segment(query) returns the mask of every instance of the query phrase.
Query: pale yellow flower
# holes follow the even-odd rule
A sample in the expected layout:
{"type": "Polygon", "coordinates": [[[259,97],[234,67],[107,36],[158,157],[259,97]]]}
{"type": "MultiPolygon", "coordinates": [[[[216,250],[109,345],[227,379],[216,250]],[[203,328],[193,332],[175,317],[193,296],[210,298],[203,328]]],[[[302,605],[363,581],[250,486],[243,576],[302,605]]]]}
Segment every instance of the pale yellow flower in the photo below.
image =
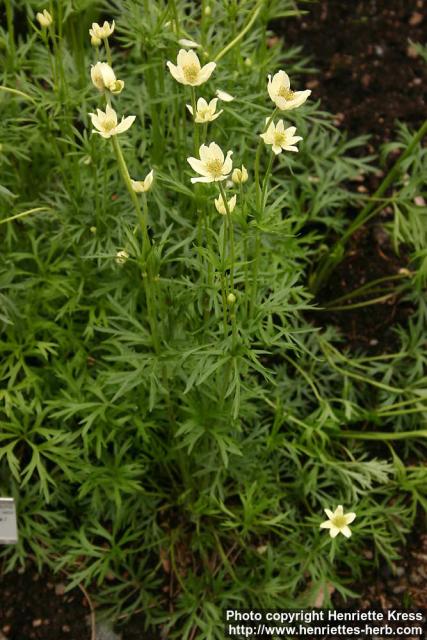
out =
{"type": "Polygon", "coordinates": [[[271,122],[266,132],[260,135],[260,136],[267,145],[272,145],[272,149],[275,154],[280,154],[282,150],[289,151],[298,152],[298,148],[294,145],[303,138],[299,136],[295,136],[296,127],[290,127],[285,130],[283,120],[279,120],[277,125],[271,122]]]}
{"type": "Polygon", "coordinates": [[[103,23],[102,27],[97,23],[92,23],[92,27],[89,31],[89,33],[92,38],[96,38],[101,40],[109,37],[113,33],[115,28],[115,24],[114,19],[111,24],[106,21],[103,23]]]}
{"type": "Polygon", "coordinates": [[[125,264],[129,257],[128,251],[124,250],[119,250],[116,254],[115,258],[115,262],[119,265],[121,265],[125,264]]]}
{"type": "Polygon", "coordinates": [[[216,92],[216,96],[222,101],[226,102],[230,102],[234,100],[235,99],[234,96],[233,96],[226,92],[222,90],[218,89],[216,92]]]}
{"type": "MultiPolygon", "coordinates": [[[[221,215],[227,215],[227,211],[225,203],[221,193],[214,201],[216,209],[221,215]]],[[[227,201],[229,212],[232,213],[235,208],[237,199],[236,194],[227,201]]]]}
{"type": "Polygon", "coordinates": [[[202,46],[201,45],[194,41],[189,39],[183,38],[179,40],[178,41],[178,45],[179,43],[182,47],[193,48],[199,48],[202,46]]]}
{"type": "Polygon", "coordinates": [[[38,12],[36,15],[36,18],[42,28],[48,28],[53,22],[53,18],[51,14],[45,9],[42,13],[38,12]]]}
{"type": "Polygon", "coordinates": [[[216,62],[211,62],[202,67],[201,67],[199,59],[196,53],[191,50],[188,51],[181,49],[178,54],[177,59],[177,65],[175,65],[168,60],[167,65],[170,72],[176,81],[185,85],[198,86],[207,81],[213,72],[216,66],[216,62]]]}
{"type": "Polygon", "coordinates": [[[200,159],[192,157],[186,158],[193,170],[203,177],[191,178],[192,183],[202,182],[206,183],[225,180],[232,171],[232,158],[231,160],[232,151],[228,151],[225,159],[221,149],[214,141],[209,145],[201,144],[199,151],[200,159]]]}
{"type": "Polygon", "coordinates": [[[97,47],[99,47],[102,41],[101,39],[95,36],[91,36],[91,45],[97,47]]]}
{"type": "Polygon", "coordinates": [[[294,109],[302,105],[307,99],[311,93],[311,90],[297,91],[292,91],[290,88],[290,81],[288,76],[282,69],[273,76],[268,75],[268,92],[272,100],[280,110],[289,110],[294,109]]]}
{"type": "Polygon", "coordinates": [[[122,133],[129,129],[137,117],[133,116],[124,117],[123,115],[121,122],[118,124],[117,114],[111,106],[107,105],[105,113],[97,108],[97,114],[89,113],[93,125],[97,131],[93,133],[98,133],[104,138],[109,138],[114,135],[122,133]]]}
{"type": "Polygon", "coordinates": [[[191,105],[187,105],[187,107],[193,117],[196,123],[204,123],[213,121],[220,116],[223,110],[216,112],[216,108],[218,100],[218,98],[212,99],[209,103],[203,98],[199,98],[197,102],[196,109],[196,113],[194,117],[193,108],[191,105]]]}
{"type": "Polygon", "coordinates": [[[330,535],[333,539],[340,533],[341,533],[348,538],[352,535],[352,533],[348,525],[352,523],[356,517],[356,514],[352,512],[344,514],[342,505],[338,505],[334,513],[328,509],[323,509],[328,517],[328,520],[320,524],[320,528],[329,529],[330,535]]]}
{"type": "Polygon", "coordinates": [[[248,179],[248,172],[244,165],[242,165],[241,169],[237,168],[234,169],[232,175],[232,181],[236,184],[241,184],[245,183],[248,179]]]}
{"type": "Polygon", "coordinates": [[[151,187],[153,182],[154,176],[154,172],[152,169],[147,175],[143,181],[136,181],[131,179],[131,182],[133,190],[137,193],[147,192],[151,187]]]}
{"type": "Polygon", "coordinates": [[[123,89],[125,83],[121,80],[117,80],[113,70],[106,62],[97,62],[96,65],[92,65],[91,70],[91,78],[94,85],[99,91],[103,91],[107,89],[114,94],[119,94],[123,89]]]}

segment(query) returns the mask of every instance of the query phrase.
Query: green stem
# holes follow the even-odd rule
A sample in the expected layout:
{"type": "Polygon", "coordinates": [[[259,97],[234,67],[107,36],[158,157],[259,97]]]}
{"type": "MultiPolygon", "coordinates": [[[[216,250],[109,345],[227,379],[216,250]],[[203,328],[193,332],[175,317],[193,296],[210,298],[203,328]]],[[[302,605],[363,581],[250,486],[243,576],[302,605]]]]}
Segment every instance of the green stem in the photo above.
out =
{"type": "Polygon", "coordinates": [[[373,195],[371,199],[365,206],[350,226],[349,230],[346,232],[346,236],[352,235],[360,226],[364,224],[366,218],[375,206],[375,200],[382,197],[386,191],[393,182],[397,175],[403,162],[409,157],[415,148],[427,133],[427,119],[422,126],[421,126],[404,152],[397,160],[386,176],[384,178],[380,185],[373,195]]]}
{"type": "Polygon", "coordinates": [[[42,206],[41,207],[33,208],[19,213],[3,219],[0,219],[0,225],[5,223],[8,222],[28,216],[28,215],[42,211],[47,211],[52,212],[53,210],[51,208],[42,206]]]}
{"type": "Polygon", "coordinates": [[[171,4],[171,8],[174,24],[174,30],[177,36],[179,35],[180,31],[180,27],[179,16],[176,3],[176,0],[169,0],[170,6],[171,4]]]}
{"type": "Polygon", "coordinates": [[[274,153],[272,151],[271,153],[266,172],[264,179],[261,197],[261,202],[262,210],[264,210],[266,203],[266,192],[269,178],[273,162],[274,157],[274,153]]]}
{"type": "Polygon", "coordinates": [[[244,258],[244,287],[245,291],[244,312],[244,317],[246,318],[248,310],[249,284],[249,267],[248,244],[248,229],[246,217],[246,206],[245,191],[241,182],[240,185],[240,203],[244,228],[243,254],[244,258]]]}
{"type": "Polygon", "coordinates": [[[6,0],[6,13],[8,36],[8,42],[9,46],[8,55],[12,70],[13,70],[16,57],[16,51],[14,29],[14,22],[13,9],[11,0],[6,0]]]}
{"type": "Polygon", "coordinates": [[[111,50],[109,44],[108,38],[106,38],[102,41],[104,41],[104,45],[106,50],[107,60],[107,62],[111,68],[112,64],[112,57],[111,50]]]}
{"type": "Polygon", "coordinates": [[[264,0],[260,0],[255,8],[253,13],[243,29],[239,32],[237,36],[216,55],[214,59],[217,62],[245,36],[248,31],[249,31],[256,20],[264,4],[264,0]]]}
{"type": "MultiPolygon", "coordinates": [[[[258,144],[255,161],[255,181],[257,197],[257,207],[259,210],[261,206],[260,195],[261,197],[260,178],[260,166],[261,152],[264,142],[262,138],[260,138],[258,144]]],[[[263,130],[263,134],[267,130],[276,115],[278,110],[277,106],[270,117],[267,121],[265,126],[263,130]]]]}
{"type": "Polygon", "coordinates": [[[258,229],[256,230],[255,247],[255,255],[253,265],[251,296],[250,304],[249,317],[252,318],[255,309],[257,294],[257,284],[259,267],[261,247],[260,234],[258,229]]]}
{"type": "Polygon", "coordinates": [[[344,305],[333,306],[329,306],[323,311],[344,311],[351,310],[368,306],[385,302],[396,295],[396,291],[392,291],[394,292],[368,300],[352,304],[344,305]]]}
{"type": "MultiPolygon", "coordinates": [[[[230,255],[230,288],[232,293],[234,289],[234,263],[235,259],[234,250],[234,232],[233,225],[231,217],[231,213],[227,199],[224,187],[221,181],[218,183],[220,192],[226,211],[226,216],[228,229],[229,233],[230,255]]],[[[224,234],[225,239],[227,234],[224,234]]],[[[225,248],[225,241],[224,246],[225,248]]]]}
{"type": "Polygon", "coordinates": [[[130,177],[124,157],[118,140],[116,135],[111,137],[111,138],[115,154],[119,168],[121,174],[126,187],[127,188],[136,212],[140,224],[143,242],[143,254],[144,260],[147,256],[147,251],[150,246],[150,242],[147,229],[147,221],[145,216],[143,215],[137,195],[133,189],[130,177]]]}
{"type": "MultiPolygon", "coordinates": [[[[112,142],[121,175],[130,195],[135,208],[140,225],[142,234],[142,258],[145,266],[149,250],[151,245],[147,229],[148,208],[146,198],[143,198],[144,213],[142,212],[137,195],[133,190],[130,177],[122,151],[116,136],[112,136],[112,142]]],[[[153,282],[152,275],[146,265],[145,270],[144,284],[146,297],[148,320],[150,325],[153,342],[156,353],[160,352],[160,345],[158,331],[158,324],[155,312],[155,301],[153,295],[152,286],[153,282]]]]}
{"type": "Polygon", "coordinates": [[[375,279],[364,285],[354,290],[349,293],[329,301],[324,305],[327,310],[332,306],[338,303],[361,295],[365,295],[369,292],[371,293],[375,286],[384,282],[406,278],[413,274],[410,273],[400,273],[375,279]]]}
{"type": "Polygon", "coordinates": [[[157,101],[159,92],[158,89],[157,79],[158,75],[154,61],[154,53],[150,55],[150,53],[146,52],[147,67],[145,76],[149,99],[151,121],[152,141],[152,157],[154,164],[159,163],[163,157],[164,143],[164,136],[161,132],[160,119],[160,106],[157,101]]]}
{"type": "Polygon", "coordinates": [[[427,438],[427,430],[420,430],[416,431],[390,432],[384,432],[342,431],[336,435],[340,438],[344,438],[374,440],[401,440],[413,438],[427,438]]]}
{"type": "Polygon", "coordinates": [[[198,155],[199,147],[199,132],[197,123],[195,123],[196,112],[197,110],[197,105],[196,92],[195,87],[191,87],[191,98],[193,113],[194,135],[193,139],[194,141],[194,153],[196,157],[198,155]]]}

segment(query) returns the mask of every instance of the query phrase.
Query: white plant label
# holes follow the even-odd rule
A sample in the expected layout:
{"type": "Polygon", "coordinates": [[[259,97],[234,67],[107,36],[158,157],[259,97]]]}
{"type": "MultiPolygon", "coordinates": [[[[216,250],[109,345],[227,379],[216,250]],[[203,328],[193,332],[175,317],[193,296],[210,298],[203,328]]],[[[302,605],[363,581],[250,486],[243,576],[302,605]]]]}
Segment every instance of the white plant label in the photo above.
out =
{"type": "Polygon", "coordinates": [[[15,502],[13,498],[7,497],[0,497],[0,544],[12,544],[17,543],[18,539],[17,524],[15,502]]]}

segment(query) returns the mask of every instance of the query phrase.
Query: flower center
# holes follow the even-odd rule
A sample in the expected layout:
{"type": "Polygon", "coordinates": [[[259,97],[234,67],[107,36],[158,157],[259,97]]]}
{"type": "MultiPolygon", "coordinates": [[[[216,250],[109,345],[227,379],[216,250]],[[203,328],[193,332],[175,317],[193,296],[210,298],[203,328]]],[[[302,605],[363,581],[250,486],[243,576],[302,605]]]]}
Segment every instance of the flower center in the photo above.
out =
{"type": "Polygon", "coordinates": [[[106,131],[110,131],[115,128],[116,124],[115,120],[112,118],[105,118],[103,122],[103,127],[106,131]]]}
{"type": "Polygon", "coordinates": [[[206,162],[206,166],[207,170],[212,176],[212,177],[217,178],[221,177],[222,173],[223,163],[220,159],[216,158],[217,159],[213,159],[206,162]]]}
{"type": "Polygon", "coordinates": [[[285,145],[286,139],[286,134],[283,132],[278,132],[276,131],[273,138],[274,142],[274,146],[278,146],[281,147],[285,145]]]}
{"type": "Polygon", "coordinates": [[[295,92],[283,86],[282,85],[278,91],[277,95],[287,100],[290,100],[294,98],[295,94],[295,92]]]}
{"type": "Polygon", "coordinates": [[[340,529],[346,526],[347,520],[346,522],[346,518],[344,515],[340,516],[338,515],[333,517],[332,522],[334,526],[340,529]]]}
{"type": "Polygon", "coordinates": [[[204,119],[208,118],[210,114],[209,112],[209,108],[207,107],[199,109],[198,110],[198,114],[200,118],[204,119]]]}
{"type": "Polygon", "coordinates": [[[198,77],[199,73],[199,68],[196,64],[192,63],[194,64],[189,64],[184,66],[183,69],[183,73],[185,78],[187,82],[191,83],[196,81],[198,77]]]}

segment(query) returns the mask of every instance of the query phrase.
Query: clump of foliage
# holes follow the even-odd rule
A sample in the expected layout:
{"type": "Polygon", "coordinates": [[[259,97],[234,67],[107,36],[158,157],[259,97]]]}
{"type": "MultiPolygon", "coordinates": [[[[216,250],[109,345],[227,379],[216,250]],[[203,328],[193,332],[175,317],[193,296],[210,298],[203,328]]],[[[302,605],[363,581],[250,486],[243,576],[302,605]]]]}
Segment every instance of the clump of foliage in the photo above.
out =
{"type": "Polygon", "coordinates": [[[169,628],[169,638],[222,638],[222,609],[227,606],[279,608],[329,603],[333,589],[346,597],[372,558],[393,562],[420,509],[427,507],[425,455],[425,272],[426,208],[415,204],[426,170],[426,152],[405,126],[397,142],[384,148],[381,163],[398,150],[410,149],[394,171],[392,183],[371,201],[347,186],[355,177],[375,170],[374,159],[357,153],[367,138],[347,139],[313,101],[273,115],[266,76],[285,68],[296,87],[307,63],[299,50],[267,45],[266,32],[272,19],[297,12],[291,0],[113,2],[57,0],[48,7],[53,23],[44,25],[35,16],[42,8],[34,0],[6,1],[6,23],[0,32],[2,133],[1,146],[1,329],[0,490],[18,500],[20,543],[2,552],[8,570],[34,556],[39,565],[67,568],[72,583],[91,584],[101,605],[117,616],[144,609],[148,626],[169,628]],[[341,257],[354,211],[361,211],[360,223],[390,204],[395,216],[388,226],[398,252],[403,242],[412,259],[398,286],[414,309],[408,327],[397,327],[399,348],[393,353],[373,355],[350,351],[336,329],[321,322],[313,293],[341,257]],[[232,153],[235,180],[192,185],[188,157],[199,157],[199,144],[214,142],[232,153]],[[192,89],[174,79],[165,63],[175,60],[183,39],[195,41],[202,65],[217,62],[207,82],[192,89]],[[297,129],[299,153],[273,153],[259,136],[279,117],[297,129]],[[320,528],[324,508],[334,511],[338,504],[357,514],[350,539],[332,538],[320,528]],[[216,103],[221,116],[205,124],[194,123],[198,96],[210,101],[219,88],[235,98],[216,103]],[[111,133],[114,124],[88,116],[106,108],[137,117],[124,132],[106,139],[91,130],[111,133]],[[87,33],[93,22],[105,19],[117,22],[109,38],[87,33]],[[90,66],[100,61],[114,68],[115,77],[98,75],[98,92],[91,81],[90,66]],[[340,251],[328,254],[333,238],[340,251]]]}

